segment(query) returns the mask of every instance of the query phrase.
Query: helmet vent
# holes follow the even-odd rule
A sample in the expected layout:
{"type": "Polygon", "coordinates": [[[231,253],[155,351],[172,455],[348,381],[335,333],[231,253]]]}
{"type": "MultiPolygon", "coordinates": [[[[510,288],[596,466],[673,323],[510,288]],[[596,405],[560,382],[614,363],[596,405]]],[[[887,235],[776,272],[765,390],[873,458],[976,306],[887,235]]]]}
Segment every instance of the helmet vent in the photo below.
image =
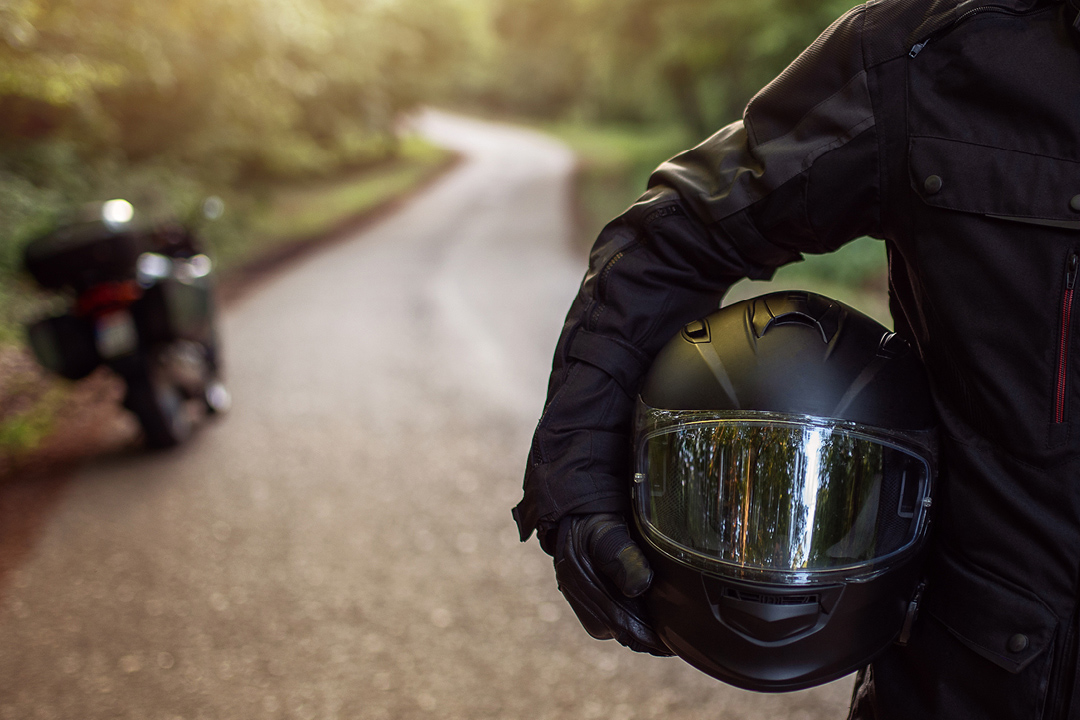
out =
{"type": "Polygon", "coordinates": [[[801,292],[777,293],[754,300],[748,309],[756,338],[761,338],[773,327],[781,325],[801,325],[820,333],[823,342],[829,345],[839,328],[841,316],[840,307],[824,297],[801,292]]]}
{"type": "Polygon", "coordinates": [[[717,620],[753,643],[780,643],[808,635],[823,626],[827,615],[819,600],[821,594],[756,592],[748,588],[725,585],[718,595],[710,595],[709,583],[703,578],[713,614],[717,620]]]}
{"type": "Polygon", "coordinates": [[[746,602],[753,602],[771,605],[800,605],[817,604],[820,599],[818,595],[776,595],[750,592],[729,587],[724,592],[727,597],[746,602]]]}

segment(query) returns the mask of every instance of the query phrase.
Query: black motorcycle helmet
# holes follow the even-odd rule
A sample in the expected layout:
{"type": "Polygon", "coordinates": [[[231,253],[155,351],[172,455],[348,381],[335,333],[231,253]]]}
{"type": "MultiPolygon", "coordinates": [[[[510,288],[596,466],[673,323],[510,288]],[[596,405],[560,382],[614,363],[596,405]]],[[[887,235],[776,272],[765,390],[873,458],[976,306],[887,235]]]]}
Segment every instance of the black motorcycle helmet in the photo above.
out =
{"type": "Polygon", "coordinates": [[[756,692],[797,690],[831,681],[865,665],[899,635],[917,588],[934,482],[935,416],[922,366],[907,342],[872,319],[839,302],[807,292],[780,292],[733,304],[687,326],[658,354],[641,390],[635,422],[634,511],[639,538],[656,574],[645,599],[658,635],[672,651],[708,675],[756,692]]]}

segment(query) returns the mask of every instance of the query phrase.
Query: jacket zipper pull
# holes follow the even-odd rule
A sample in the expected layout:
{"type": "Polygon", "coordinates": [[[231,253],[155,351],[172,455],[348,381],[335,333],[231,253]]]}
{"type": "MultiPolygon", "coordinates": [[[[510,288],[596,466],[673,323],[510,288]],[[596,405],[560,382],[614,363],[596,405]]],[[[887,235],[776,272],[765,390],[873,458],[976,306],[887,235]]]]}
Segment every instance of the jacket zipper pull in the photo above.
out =
{"type": "Polygon", "coordinates": [[[1073,253],[1069,259],[1069,264],[1066,279],[1066,286],[1068,290],[1074,290],[1080,268],[1080,255],[1073,253]]]}
{"type": "Polygon", "coordinates": [[[916,58],[923,49],[928,43],[930,39],[927,39],[917,43],[913,46],[909,52],[909,57],[916,58]]]}

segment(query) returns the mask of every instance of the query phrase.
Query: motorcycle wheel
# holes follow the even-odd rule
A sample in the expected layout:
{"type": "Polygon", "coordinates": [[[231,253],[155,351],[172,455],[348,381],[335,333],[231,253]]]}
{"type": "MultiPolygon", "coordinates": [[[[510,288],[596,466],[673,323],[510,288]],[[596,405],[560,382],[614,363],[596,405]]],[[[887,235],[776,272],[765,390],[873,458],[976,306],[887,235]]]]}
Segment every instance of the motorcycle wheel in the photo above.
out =
{"type": "Polygon", "coordinates": [[[195,423],[186,391],[172,378],[160,351],[147,356],[125,375],[128,390],[125,404],[136,416],[144,432],[145,445],[150,448],[160,449],[178,445],[190,436],[195,423]]]}

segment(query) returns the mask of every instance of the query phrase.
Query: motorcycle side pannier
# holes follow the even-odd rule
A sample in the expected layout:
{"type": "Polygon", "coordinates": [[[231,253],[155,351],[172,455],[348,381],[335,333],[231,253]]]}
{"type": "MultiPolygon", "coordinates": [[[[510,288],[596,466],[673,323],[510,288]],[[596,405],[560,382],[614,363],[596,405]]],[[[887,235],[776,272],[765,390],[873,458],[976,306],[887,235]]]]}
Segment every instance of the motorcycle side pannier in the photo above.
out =
{"type": "Polygon", "coordinates": [[[29,343],[39,363],[47,369],[71,380],[78,380],[90,374],[100,363],[101,359],[96,346],[94,323],[89,319],[66,314],[42,319],[28,326],[29,343]]]}

